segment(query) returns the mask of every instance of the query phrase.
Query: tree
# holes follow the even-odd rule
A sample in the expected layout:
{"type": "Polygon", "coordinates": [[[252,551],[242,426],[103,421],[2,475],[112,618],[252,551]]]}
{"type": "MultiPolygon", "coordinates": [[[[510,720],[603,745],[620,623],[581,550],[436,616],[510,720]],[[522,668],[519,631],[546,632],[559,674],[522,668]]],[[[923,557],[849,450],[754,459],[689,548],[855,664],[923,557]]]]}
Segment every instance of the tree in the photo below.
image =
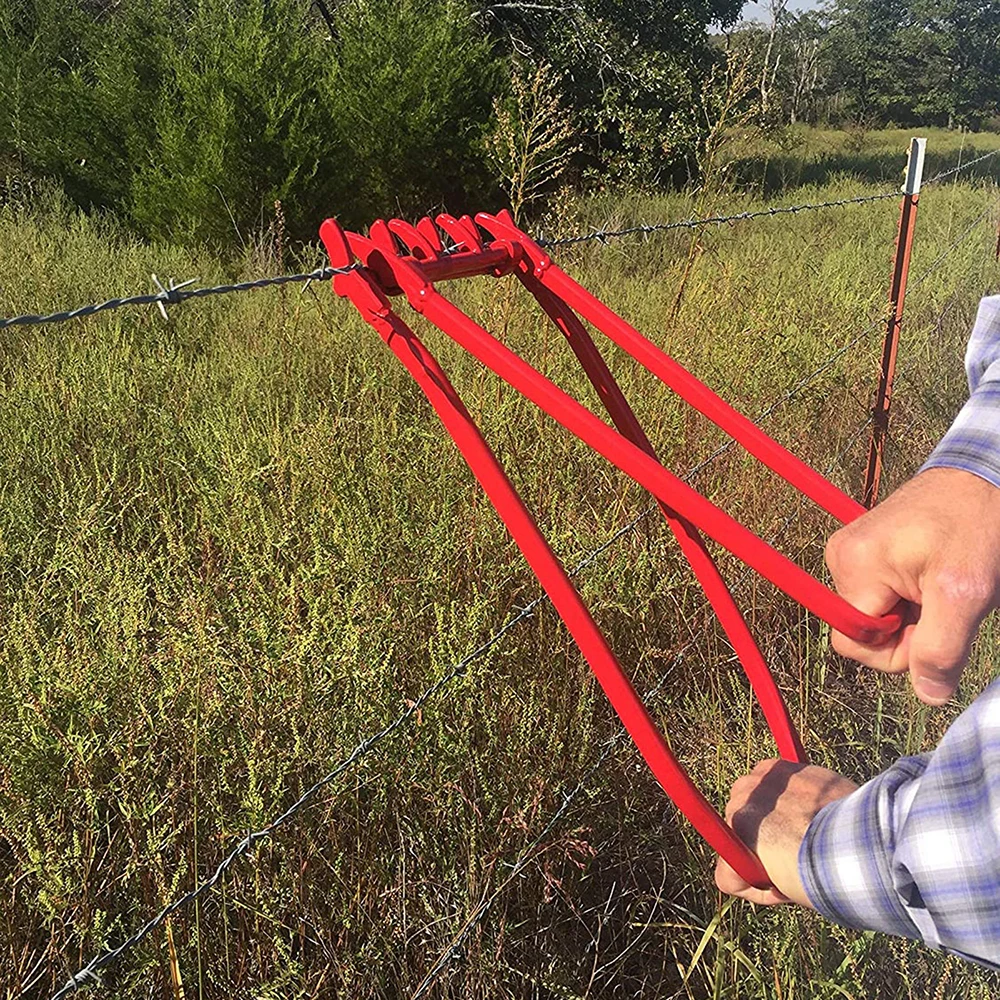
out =
{"type": "Polygon", "coordinates": [[[830,85],[848,94],[856,114],[882,121],[976,126],[1000,108],[1000,4],[994,0],[865,0],[835,0],[828,10],[827,54],[832,66],[830,85]]]}
{"type": "Polygon", "coordinates": [[[534,2],[476,0],[481,23],[508,50],[537,63],[549,63],[563,80],[563,93],[585,137],[588,157],[607,175],[654,182],[685,171],[706,131],[699,117],[699,94],[720,54],[709,44],[708,25],[733,25],[743,4],[740,0],[539,0],[534,2]]]}

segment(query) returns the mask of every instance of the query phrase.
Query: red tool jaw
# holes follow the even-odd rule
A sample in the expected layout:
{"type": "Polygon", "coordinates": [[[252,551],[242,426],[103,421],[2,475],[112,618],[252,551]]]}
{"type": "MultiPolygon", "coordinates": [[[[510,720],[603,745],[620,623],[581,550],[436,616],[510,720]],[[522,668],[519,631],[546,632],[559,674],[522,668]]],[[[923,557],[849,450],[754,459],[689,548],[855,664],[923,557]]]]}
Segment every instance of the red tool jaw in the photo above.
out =
{"type": "Polygon", "coordinates": [[[537,243],[516,226],[510,213],[505,208],[495,216],[488,213],[477,213],[476,222],[497,240],[509,241],[517,244],[523,257],[530,263],[536,277],[541,277],[552,264],[551,258],[537,243]]]}
{"type": "MultiPolygon", "coordinates": [[[[522,267],[525,256],[524,246],[535,244],[501,214],[496,220],[496,239],[486,246],[473,219],[466,215],[458,219],[446,214],[438,215],[436,222],[425,216],[415,226],[401,219],[377,220],[371,225],[367,236],[343,230],[335,220],[327,219],[319,232],[335,268],[346,267],[358,261],[384,296],[405,295],[418,311],[426,291],[434,282],[483,275],[498,277],[509,274],[522,267]],[[452,242],[451,248],[445,251],[442,233],[452,242]]],[[[334,291],[351,298],[351,289],[361,288],[356,282],[345,282],[335,275],[334,291]]]]}
{"type": "MultiPolygon", "coordinates": [[[[357,267],[334,276],[332,283],[335,292],[339,297],[349,298],[369,322],[382,324],[391,312],[391,304],[377,283],[373,281],[369,273],[357,267]]],[[[326,219],[320,229],[320,236],[329,255],[332,267],[339,270],[349,268],[356,264],[355,253],[351,240],[352,235],[345,232],[335,219],[326,219]]]]}

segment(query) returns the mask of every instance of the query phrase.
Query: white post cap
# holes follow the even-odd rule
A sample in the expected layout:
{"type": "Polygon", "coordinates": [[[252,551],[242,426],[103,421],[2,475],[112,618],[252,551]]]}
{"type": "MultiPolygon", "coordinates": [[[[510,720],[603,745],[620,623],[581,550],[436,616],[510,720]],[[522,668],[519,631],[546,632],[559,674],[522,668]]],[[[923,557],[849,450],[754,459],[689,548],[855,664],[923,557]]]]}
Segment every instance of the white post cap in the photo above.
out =
{"type": "Polygon", "coordinates": [[[927,138],[912,138],[909,151],[906,178],[902,190],[905,195],[915,196],[919,194],[921,186],[925,158],[927,138]]]}

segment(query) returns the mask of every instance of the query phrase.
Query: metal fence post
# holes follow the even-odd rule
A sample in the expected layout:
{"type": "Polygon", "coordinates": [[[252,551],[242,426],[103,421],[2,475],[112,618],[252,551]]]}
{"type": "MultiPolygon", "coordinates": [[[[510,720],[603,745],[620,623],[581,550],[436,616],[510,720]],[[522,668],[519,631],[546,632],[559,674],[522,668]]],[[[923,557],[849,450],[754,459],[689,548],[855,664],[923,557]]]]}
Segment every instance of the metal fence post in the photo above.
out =
{"type": "Polygon", "coordinates": [[[926,148],[926,138],[912,138],[900,211],[899,225],[890,292],[890,308],[883,345],[880,376],[872,418],[872,430],[865,477],[863,504],[868,510],[877,503],[883,462],[883,452],[888,426],[900,331],[903,317],[906,289],[926,148]]]}

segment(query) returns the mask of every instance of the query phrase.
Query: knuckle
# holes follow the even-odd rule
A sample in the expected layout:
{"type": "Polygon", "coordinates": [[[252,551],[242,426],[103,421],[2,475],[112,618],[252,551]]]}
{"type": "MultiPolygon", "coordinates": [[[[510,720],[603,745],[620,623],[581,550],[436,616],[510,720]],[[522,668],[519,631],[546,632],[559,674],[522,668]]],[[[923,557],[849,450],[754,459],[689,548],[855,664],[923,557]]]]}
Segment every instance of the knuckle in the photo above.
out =
{"type": "Polygon", "coordinates": [[[990,575],[968,567],[951,567],[945,566],[936,570],[933,577],[933,585],[948,602],[970,606],[980,610],[990,607],[994,604],[996,595],[996,582],[990,575]]]}
{"type": "Polygon", "coordinates": [[[846,555],[852,566],[859,568],[867,568],[874,564],[881,559],[883,552],[882,542],[876,537],[866,533],[857,533],[850,541],[846,555]]]}
{"type": "Polygon", "coordinates": [[[826,544],[824,553],[825,561],[831,573],[836,575],[843,564],[845,546],[848,544],[846,536],[847,528],[842,528],[832,534],[826,544]]]}
{"type": "Polygon", "coordinates": [[[883,544],[879,536],[852,524],[838,530],[827,541],[824,554],[826,563],[835,580],[858,570],[868,568],[883,558],[883,544]]]}

